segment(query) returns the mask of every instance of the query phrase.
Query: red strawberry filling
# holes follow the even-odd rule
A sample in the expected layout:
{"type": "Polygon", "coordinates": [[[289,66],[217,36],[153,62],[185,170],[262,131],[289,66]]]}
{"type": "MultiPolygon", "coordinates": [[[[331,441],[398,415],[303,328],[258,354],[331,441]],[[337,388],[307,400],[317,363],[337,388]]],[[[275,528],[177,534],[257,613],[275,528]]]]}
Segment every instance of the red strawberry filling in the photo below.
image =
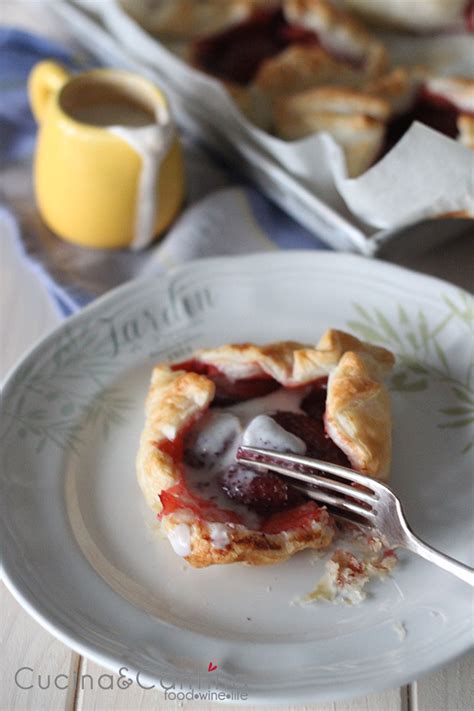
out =
{"type": "Polygon", "coordinates": [[[229,406],[241,401],[264,396],[282,387],[278,382],[269,376],[260,376],[232,381],[219,371],[215,366],[206,364],[193,359],[172,366],[172,370],[184,370],[204,375],[213,381],[216,387],[216,391],[212,406],[229,406]]]}
{"type": "MultiPolygon", "coordinates": [[[[179,510],[186,510],[205,521],[212,522],[242,524],[251,529],[271,533],[298,528],[308,529],[323,517],[329,521],[328,513],[293,488],[284,478],[267,470],[238,464],[235,455],[245,436],[256,421],[264,417],[264,427],[270,427],[270,437],[276,436],[280,451],[294,451],[350,467],[347,457],[326,434],[324,424],[327,379],[323,378],[304,388],[282,388],[278,382],[267,376],[231,381],[214,367],[193,360],[173,367],[204,374],[216,383],[216,396],[208,412],[204,414],[173,443],[168,443],[160,448],[171,455],[181,469],[181,481],[160,495],[164,516],[179,510]],[[273,406],[284,403],[292,409],[281,409],[273,406]]],[[[257,429],[258,436],[266,436],[267,429],[257,429]]],[[[274,443],[267,448],[278,448],[274,443]]]]}
{"type": "Polygon", "coordinates": [[[290,412],[277,412],[271,417],[287,431],[297,436],[305,442],[306,446],[306,455],[312,457],[344,466],[350,467],[350,463],[346,456],[327,435],[324,427],[323,416],[317,419],[310,415],[290,412]]]}
{"type": "Polygon", "coordinates": [[[432,93],[426,88],[421,88],[413,104],[409,110],[393,118],[388,125],[384,146],[379,157],[383,156],[395,145],[411,126],[413,122],[417,121],[451,138],[457,138],[459,133],[457,123],[460,113],[469,114],[467,110],[460,111],[459,107],[443,96],[432,93]]]}
{"type": "Polygon", "coordinates": [[[191,492],[183,479],[176,485],[164,491],[160,494],[160,498],[163,508],[163,514],[166,515],[178,510],[186,509],[204,520],[211,522],[219,522],[242,523],[241,518],[232,510],[221,509],[210,501],[191,492]]]}
{"type": "Polygon", "coordinates": [[[474,1],[470,0],[467,4],[465,8],[464,14],[465,20],[465,25],[468,32],[474,32],[474,1]]]}
{"type": "Polygon", "coordinates": [[[221,485],[224,491],[230,498],[251,508],[264,515],[296,505],[304,500],[301,494],[290,486],[280,477],[268,471],[260,472],[242,465],[236,464],[226,470],[221,477],[221,485]]]}
{"type": "Polygon", "coordinates": [[[329,523],[330,519],[328,512],[324,508],[320,507],[313,501],[307,501],[299,506],[276,513],[265,520],[262,525],[261,529],[264,533],[273,534],[277,534],[287,530],[301,529],[310,531],[314,522],[329,523]]]}

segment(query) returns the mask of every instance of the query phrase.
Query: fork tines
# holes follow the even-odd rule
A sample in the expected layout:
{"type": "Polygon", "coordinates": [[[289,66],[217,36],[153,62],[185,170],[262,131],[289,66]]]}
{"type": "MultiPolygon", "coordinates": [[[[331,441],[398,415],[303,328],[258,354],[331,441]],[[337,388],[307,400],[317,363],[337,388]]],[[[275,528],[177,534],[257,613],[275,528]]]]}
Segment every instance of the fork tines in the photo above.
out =
{"type": "Polygon", "coordinates": [[[299,455],[278,453],[272,450],[245,446],[238,449],[237,458],[239,462],[268,469],[297,481],[293,486],[304,493],[308,497],[337,508],[339,515],[345,514],[361,516],[372,524],[376,514],[373,508],[379,498],[377,489],[383,485],[368,478],[351,469],[323,461],[299,455]]]}

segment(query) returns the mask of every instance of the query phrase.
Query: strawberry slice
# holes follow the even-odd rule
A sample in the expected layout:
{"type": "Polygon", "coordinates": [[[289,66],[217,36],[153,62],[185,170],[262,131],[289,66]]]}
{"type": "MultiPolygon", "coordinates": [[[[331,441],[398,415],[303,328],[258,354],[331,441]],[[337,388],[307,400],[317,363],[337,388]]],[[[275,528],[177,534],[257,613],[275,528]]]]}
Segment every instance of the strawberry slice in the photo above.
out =
{"type": "Polygon", "coordinates": [[[228,406],[243,401],[264,396],[279,389],[281,386],[277,381],[271,378],[263,378],[241,379],[234,382],[230,381],[224,376],[212,377],[216,387],[216,393],[212,404],[216,406],[228,406]]]}
{"type": "Polygon", "coordinates": [[[289,432],[295,435],[304,441],[307,447],[306,454],[307,456],[341,465],[342,466],[350,467],[350,463],[347,457],[327,435],[325,431],[323,419],[314,419],[305,414],[292,412],[279,411],[271,416],[279,425],[289,432]]]}
{"type": "Polygon", "coordinates": [[[261,513],[283,509],[296,504],[303,500],[302,496],[282,478],[270,472],[260,472],[248,467],[236,464],[230,467],[221,477],[222,488],[229,497],[261,513]]]}
{"type": "Polygon", "coordinates": [[[474,32],[474,2],[471,1],[467,3],[464,14],[465,20],[465,25],[468,32],[474,32]]]}
{"type": "Polygon", "coordinates": [[[182,480],[172,487],[161,492],[159,496],[163,507],[160,516],[171,514],[179,510],[186,510],[190,511],[200,519],[210,522],[229,523],[242,523],[241,517],[236,513],[227,509],[222,509],[210,501],[202,498],[190,491],[186,486],[185,482],[182,480]]]}
{"type": "Polygon", "coordinates": [[[273,514],[265,520],[261,528],[264,533],[273,534],[277,534],[282,532],[299,528],[306,530],[311,530],[313,522],[320,522],[326,525],[330,524],[330,518],[328,513],[325,509],[321,508],[313,501],[309,501],[301,505],[284,511],[273,514]]]}
{"type": "Polygon", "coordinates": [[[301,409],[310,417],[316,420],[323,421],[326,407],[327,389],[327,383],[328,379],[325,377],[317,380],[314,384],[309,393],[303,400],[301,404],[301,409]]]}

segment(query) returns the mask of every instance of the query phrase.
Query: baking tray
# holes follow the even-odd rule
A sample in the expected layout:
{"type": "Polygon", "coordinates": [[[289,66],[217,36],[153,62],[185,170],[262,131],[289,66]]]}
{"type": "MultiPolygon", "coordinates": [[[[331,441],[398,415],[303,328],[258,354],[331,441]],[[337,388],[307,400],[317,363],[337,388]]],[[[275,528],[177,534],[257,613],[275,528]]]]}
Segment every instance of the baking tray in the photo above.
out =
{"type": "MultiPolygon", "coordinates": [[[[301,224],[335,249],[391,259],[424,251],[474,230],[472,220],[455,218],[425,220],[392,229],[378,231],[359,222],[341,200],[336,209],[328,204],[307,185],[284,169],[266,152],[258,149],[215,115],[213,111],[206,110],[181,90],[178,81],[142,60],[132,56],[104,25],[97,11],[102,10],[107,1],[80,0],[80,5],[72,0],[55,0],[50,7],[62,20],[79,43],[105,64],[119,67],[140,73],[159,84],[167,94],[179,126],[194,138],[222,157],[242,174],[258,186],[261,191],[301,224]]],[[[159,42],[140,28],[146,42],[159,42]]],[[[174,56],[175,61],[184,64],[174,56]]]]}

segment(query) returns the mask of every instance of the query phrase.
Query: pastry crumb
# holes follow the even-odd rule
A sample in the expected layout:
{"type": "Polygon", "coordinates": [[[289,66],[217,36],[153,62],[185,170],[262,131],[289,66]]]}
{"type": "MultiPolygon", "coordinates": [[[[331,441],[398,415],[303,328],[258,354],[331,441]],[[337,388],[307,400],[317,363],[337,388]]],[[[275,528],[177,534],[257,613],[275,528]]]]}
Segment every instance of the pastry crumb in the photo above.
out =
{"type": "Polygon", "coordinates": [[[366,586],[374,578],[382,580],[387,579],[397,562],[397,558],[392,548],[386,548],[386,540],[358,532],[350,531],[350,537],[350,541],[356,549],[356,553],[339,547],[335,550],[325,565],[325,573],[311,592],[294,601],[293,604],[307,604],[320,600],[337,604],[357,605],[367,597],[366,586]]]}

